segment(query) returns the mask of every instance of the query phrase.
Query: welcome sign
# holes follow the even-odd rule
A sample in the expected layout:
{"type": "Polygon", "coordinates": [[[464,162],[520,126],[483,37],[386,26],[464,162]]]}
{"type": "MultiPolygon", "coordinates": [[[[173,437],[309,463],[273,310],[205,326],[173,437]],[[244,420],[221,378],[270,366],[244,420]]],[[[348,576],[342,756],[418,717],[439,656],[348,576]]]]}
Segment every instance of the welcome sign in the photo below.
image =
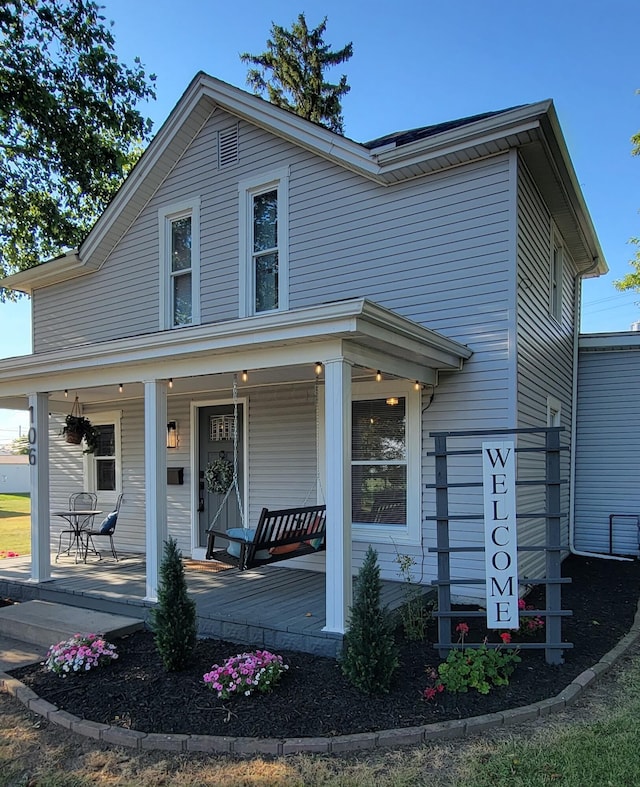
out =
{"type": "Polygon", "coordinates": [[[514,441],[496,441],[482,443],[485,543],[487,625],[488,629],[517,629],[519,625],[517,552],[515,446],[514,441]]]}

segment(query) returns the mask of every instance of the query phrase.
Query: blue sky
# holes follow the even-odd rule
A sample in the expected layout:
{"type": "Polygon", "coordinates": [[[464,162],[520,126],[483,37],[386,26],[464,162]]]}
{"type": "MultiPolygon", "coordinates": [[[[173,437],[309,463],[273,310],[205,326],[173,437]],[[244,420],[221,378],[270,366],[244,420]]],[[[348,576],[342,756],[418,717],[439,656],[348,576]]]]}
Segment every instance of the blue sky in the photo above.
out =
{"type": "MultiPolygon", "coordinates": [[[[272,22],[288,27],[302,11],[312,27],[328,16],[326,40],[335,50],[352,40],[355,56],[334,74],[346,73],[352,90],[343,102],[346,136],[361,142],[387,133],[552,97],[581,186],[610,269],[608,276],[585,282],[582,321],[584,332],[629,330],[631,323],[640,318],[639,295],[618,293],[611,283],[630,270],[628,263],[634,252],[627,239],[640,233],[640,157],[632,157],[630,136],[640,130],[640,75],[637,69],[637,3],[630,0],[541,0],[527,4],[493,0],[448,2],[441,0],[406,0],[401,5],[353,0],[309,0],[305,2],[236,0],[232,3],[193,0],[103,0],[105,19],[113,21],[118,55],[126,63],[138,55],[149,71],[157,74],[157,100],[145,109],[158,129],[195,74],[201,70],[244,89],[247,67],[239,61],[239,52],[263,52],[272,22]]],[[[31,352],[30,305],[25,301],[18,304],[0,304],[0,358],[31,352]]],[[[0,410],[0,444],[26,420],[0,410]]]]}

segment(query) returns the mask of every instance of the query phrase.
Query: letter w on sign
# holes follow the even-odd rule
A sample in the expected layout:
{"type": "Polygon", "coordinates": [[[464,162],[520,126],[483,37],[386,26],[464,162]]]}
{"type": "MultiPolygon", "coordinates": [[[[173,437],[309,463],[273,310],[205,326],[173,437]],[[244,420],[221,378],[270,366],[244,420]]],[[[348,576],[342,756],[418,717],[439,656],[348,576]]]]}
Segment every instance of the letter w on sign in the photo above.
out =
{"type": "Polygon", "coordinates": [[[482,443],[484,515],[487,628],[492,629],[517,629],[519,625],[518,614],[518,593],[516,499],[515,445],[512,440],[482,443]]]}

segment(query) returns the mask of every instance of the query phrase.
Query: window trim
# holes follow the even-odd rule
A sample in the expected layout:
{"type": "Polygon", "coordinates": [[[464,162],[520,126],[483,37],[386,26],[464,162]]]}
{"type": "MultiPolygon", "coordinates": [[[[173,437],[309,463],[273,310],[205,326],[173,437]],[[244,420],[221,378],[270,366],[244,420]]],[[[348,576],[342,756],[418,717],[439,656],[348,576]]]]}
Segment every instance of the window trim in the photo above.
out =
{"type": "Polygon", "coordinates": [[[549,277],[549,313],[552,318],[560,324],[562,320],[563,294],[564,258],[564,245],[561,236],[552,222],[551,229],[550,266],[549,277]]]}
{"type": "Polygon", "coordinates": [[[562,410],[562,402],[554,396],[548,395],[546,401],[546,421],[547,427],[552,427],[561,426],[562,410]],[[555,419],[556,423],[552,423],[555,419]]]}
{"type": "Polygon", "coordinates": [[[200,198],[196,197],[192,199],[158,208],[158,217],[160,280],[160,330],[172,330],[200,324],[201,319],[200,298],[200,198]],[[171,229],[173,221],[187,217],[191,217],[191,299],[192,307],[191,322],[186,325],[174,325],[171,307],[171,280],[172,276],[170,255],[171,243],[171,229]]]}
{"type": "Polygon", "coordinates": [[[250,178],[241,180],[238,184],[239,202],[239,318],[285,311],[289,310],[289,168],[285,167],[259,174],[250,178]],[[253,197],[273,190],[277,191],[278,212],[277,216],[278,228],[278,306],[275,310],[256,312],[253,269],[253,197]]]}
{"type": "Polygon", "coordinates": [[[115,506],[118,496],[122,490],[122,466],[121,443],[121,429],[122,411],[106,411],[86,414],[94,426],[114,425],[115,451],[115,490],[97,490],[97,481],[96,458],[94,454],[83,454],[83,473],[85,488],[98,494],[99,498],[98,502],[101,507],[107,504],[115,506]]]}
{"type": "MultiPolygon", "coordinates": [[[[356,542],[419,546],[422,542],[422,502],[421,485],[422,471],[421,452],[422,444],[421,391],[416,391],[414,383],[404,380],[391,380],[380,382],[360,382],[352,384],[352,401],[385,398],[391,396],[401,396],[406,399],[407,461],[407,521],[405,525],[372,525],[368,523],[352,523],[352,540],[356,542]]],[[[325,443],[325,408],[324,397],[319,397],[318,405],[319,443],[318,458],[322,489],[326,488],[325,467],[326,448],[325,443]]]]}

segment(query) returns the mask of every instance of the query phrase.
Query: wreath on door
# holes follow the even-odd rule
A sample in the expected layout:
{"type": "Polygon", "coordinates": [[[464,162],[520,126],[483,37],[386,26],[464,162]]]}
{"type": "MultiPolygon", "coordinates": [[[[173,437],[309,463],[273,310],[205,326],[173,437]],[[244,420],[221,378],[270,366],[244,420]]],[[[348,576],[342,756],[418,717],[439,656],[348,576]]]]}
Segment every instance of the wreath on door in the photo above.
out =
{"type": "Polygon", "coordinates": [[[204,471],[204,478],[206,487],[209,493],[224,494],[227,492],[233,481],[234,474],[232,462],[224,457],[220,457],[212,462],[208,463],[204,471]]]}

